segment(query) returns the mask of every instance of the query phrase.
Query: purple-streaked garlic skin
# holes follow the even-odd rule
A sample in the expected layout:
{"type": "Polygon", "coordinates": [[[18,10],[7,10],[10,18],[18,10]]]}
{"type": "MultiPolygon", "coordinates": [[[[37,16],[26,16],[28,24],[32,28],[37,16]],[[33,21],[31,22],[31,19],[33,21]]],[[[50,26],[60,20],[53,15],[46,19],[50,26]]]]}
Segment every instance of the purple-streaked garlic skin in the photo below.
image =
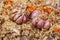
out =
{"type": "Polygon", "coordinates": [[[19,14],[21,10],[21,8],[20,7],[16,7],[14,8],[13,8],[10,15],[10,19],[12,20],[16,20],[18,17],[19,16],[21,15],[19,14]]]}
{"type": "Polygon", "coordinates": [[[16,23],[21,24],[26,22],[27,20],[26,16],[22,15],[16,20],[16,23]]]}
{"type": "Polygon", "coordinates": [[[39,14],[38,10],[35,10],[31,15],[31,19],[32,19],[36,18],[39,14]]]}
{"type": "Polygon", "coordinates": [[[21,15],[16,14],[13,19],[17,24],[21,24],[27,22],[27,17],[24,15],[23,14],[21,15]]]}
{"type": "Polygon", "coordinates": [[[35,27],[39,29],[43,28],[44,24],[45,21],[41,19],[37,20],[39,19],[35,18],[32,20],[32,22],[35,27]]]}
{"type": "Polygon", "coordinates": [[[43,28],[45,23],[44,24],[44,20],[40,20],[39,22],[38,20],[37,27],[38,28],[40,29],[43,28]]]}
{"type": "Polygon", "coordinates": [[[16,23],[21,24],[22,22],[22,16],[20,16],[16,21],[16,23]]]}
{"type": "Polygon", "coordinates": [[[49,22],[51,21],[42,19],[45,18],[41,15],[41,13],[36,10],[31,14],[32,23],[36,28],[41,29],[49,29],[51,26],[52,21],[51,23],[49,22]],[[42,17],[43,17],[44,18],[42,18],[42,17]]]}
{"type": "Polygon", "coordinates": [[[36,18],[32,20],[32,24],[35,26],[37,26],[38,20],[36,18]]]}
{"type": "Polygon", "coordinates": [[[14,18],[12,19],[17,20],[19,18],[20,14],[15,14],[14,18]]]}
{"type": "Polygon", "coordinates": [[[44,29],[48,29],[52,26],[51,25],[49,21],[45,21],[44,28],[44,29]]]}
{"type": "Polygon", "coordinates": [[[19,16],[15,22],[18,24],[21,24],[27,22],[27,17],[23,15],[21,16],[19,16]]]}
{"type": "Polygon", "coordinates": [[[27,13],[23,13],[20,11],[22,11],[20,7],[17,7],[12,10],[12,15],[11,13],[10,19],[11,19],[18,24],[26,23],[28,18],[29,18],[29,15],[31,14],[27,13]]]}
{"type": "Polygon", "coordinates": [[[23,23],[27,22],[27,17],[25,16],[24,15],[22,21],[23,23]]]}
{"type": "Polygon", "coordinates": [[[35,19],[33,19],[32,23],[36,28],[40,29],[44,28],[42,29],[49,29],[51,27],[51,23],[49,21],[41,19],[38,20],[36,17],[35,19]]]}
{"type": "Polygon", "coordinates": [[[56,8],[60,7],[60,4],[56,3],[52,6],[55,8],[56,8]]]}
{"type": "Polygon", "coordinates": [[[57,8],[58,6],[58,4],[54,4],[54,7],[57,8]]]}

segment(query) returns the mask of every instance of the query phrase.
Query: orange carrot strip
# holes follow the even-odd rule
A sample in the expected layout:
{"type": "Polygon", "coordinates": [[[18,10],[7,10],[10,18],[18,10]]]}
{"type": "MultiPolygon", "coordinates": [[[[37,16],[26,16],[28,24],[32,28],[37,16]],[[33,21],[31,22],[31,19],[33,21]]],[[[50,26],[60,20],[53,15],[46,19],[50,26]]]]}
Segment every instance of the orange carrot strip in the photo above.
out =
{"type": "Polygon", "coordinates": [[[60,33],[60,28],[56,27],[53,28],[55,32],[60,33]]]}
{"type": "Polygon", "coordinates": [[[6,0],[6,2],[11,4],[12,7],[14,4],[14,2],[10,0],[6,0]]]}
{"type": "Polygon", "coordinates": [[[43,11],[44,10],[44,6],[42,4],[39,9],[41,10],[39,11],[43,11]]]}
{"type": "Polygon", "coordinates": [[[36,9],[36,6],[29,6],[28,9],[31,13],[32,12],[36,9]]]}
{"type": "Polygon", "coordinates": [[[6,0],[7,3],[8,1],[8,3],[12,1],[10,0],[6,0]]]}
{"type": "Polygon", "coordinates": [[[46,8],[45,11],[46,12],[49,14],[51,13],[51,9],[50,8],[46,8]]]}

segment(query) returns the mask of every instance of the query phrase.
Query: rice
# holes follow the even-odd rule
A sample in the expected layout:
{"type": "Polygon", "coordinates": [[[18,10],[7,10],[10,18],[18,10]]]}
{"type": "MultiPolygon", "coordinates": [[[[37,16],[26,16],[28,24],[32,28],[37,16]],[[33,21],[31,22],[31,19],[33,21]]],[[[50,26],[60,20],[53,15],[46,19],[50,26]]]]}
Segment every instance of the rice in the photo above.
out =
{"type": "MultiPolygon", "coordinates": [[[[57,13],[57,14],[55,12],[59,12],[60,10],[59,10],[60,7],[54,8],[54,4],[56,4],[56,3],[59,4],[60,3],[60,0],[47,0],[47,1],[46,0],[12,0],[14,2],[14,5],[13,6],[10,5],[10,3],[8,3],[6,4],[4,3],[5,2],[5,0],[3,0],[0,2],[0,12],[3,14],[0,14],[0,17],[2,17],[0,18],[1,19],[1,18],[4,18],[5,19],[3,23],[1,24],[2,27],[0,28],[0,40],[60,40],[60,35],[59,34],[53,31],[53,27],[55,24],[59,24],[60,25],[60,14],[57,13]],[[42,30],[38,29],[33,26],[32,23],[31,19],[29,19],[29,21],[25,23],[24,23],[22,25],[20,25],[13,21],[11,20],[10,20],[9,16],[10,17],[10,13],[12,16],[11,11],[12,11],[12,9],[14,9],[15,7],[18,6],[22,8],[22,10],[21,13],[26,13],[27,10],[26,10],[28,6],[37,6],[37,9],[36,10],[39,10],[39,8],[41,5],[48,6],[48,7],[51,7],[53,10],[50,14],[49,16],[46,15],[47,13],[45,14],[45,12],[42,12],[42,15],[41,16],[42,18],[48,18],[49,21],[51,17],[53,19],[54,22],[53,22],[53,24],[51,24],[51,28],[49,30],[42,29],[42,30]],[[11,6],[11,9],[7,9],[7,7],[11,6]],[[59,15],[59,16],[58,16],[59,15]],[[58,21],[58,22],[57,22],[58,21]]],[[[29,12],[29,11],[28,11],[29,12]]],[[[1,21],[1,20],[0,21],[1,21]]]]}

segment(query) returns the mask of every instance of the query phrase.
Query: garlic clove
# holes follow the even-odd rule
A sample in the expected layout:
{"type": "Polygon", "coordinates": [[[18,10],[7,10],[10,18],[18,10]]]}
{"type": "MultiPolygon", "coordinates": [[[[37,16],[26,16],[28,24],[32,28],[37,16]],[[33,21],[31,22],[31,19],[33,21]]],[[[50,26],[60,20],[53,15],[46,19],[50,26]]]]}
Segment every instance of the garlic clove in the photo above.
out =
{"type": "Polygon", "coordinates": [[[39,27],[39,29],[44,27],[44,20],[40,20],[39,22],[38,20],[37,27],[38,29],[39,27]]]}
{"type": "Polygon", "coordinates": [[[16,21],[16,23],[21,24],[22,23],[22,19],[23,19],[21,15],[16,21]]]}
{"type": "Polygon", "coordinates": [[[50,22],[48,21],[46,21],[44,27],[44,29],[49,29],[51,26],[50,22]]]}
{"type": "Polygon", "coordinates": [[[14,20],[17,20],[18,19],[20,15],[18,14],[14,16],[14,20]]]}

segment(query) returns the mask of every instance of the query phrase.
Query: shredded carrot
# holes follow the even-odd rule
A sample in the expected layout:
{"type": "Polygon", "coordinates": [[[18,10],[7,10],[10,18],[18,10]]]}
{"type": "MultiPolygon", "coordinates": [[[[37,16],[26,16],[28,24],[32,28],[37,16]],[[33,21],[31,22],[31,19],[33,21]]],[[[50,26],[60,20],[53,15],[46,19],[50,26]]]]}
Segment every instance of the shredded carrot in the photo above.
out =
{"type": "Polygon", "coordinates": [[[36,6],[29,6],[28,9],[31,13],[32,12],[36,9],[36,6]]]}
{"type": "Polygon", "coordinates": [[[6,2],[11,4],[12,7],[14,3],[14,2],[10,0],[6,0],[6,2]]]}
{"type": "Polygon", "coordinates": [[[44,10],[44,6],[41,5],[40,7],[40,11],[43,11],[44,10]]]}
{"type": "Polygon", "coordinates": [[[7,3],[8,1],[8,3],[12,1],[10,0],[6,0],[7,3]]]}
{"type": "Polygon", "coordinates": [[[45,10],[45,13],[46,11],[49,15],[51,13],[51,9],[47,7],[45,10]]]}
{"type": "Polygon", "coordinates": [[[55,32],[60,33],[60,28],[56,27],[53,28],[55,32]]]}

